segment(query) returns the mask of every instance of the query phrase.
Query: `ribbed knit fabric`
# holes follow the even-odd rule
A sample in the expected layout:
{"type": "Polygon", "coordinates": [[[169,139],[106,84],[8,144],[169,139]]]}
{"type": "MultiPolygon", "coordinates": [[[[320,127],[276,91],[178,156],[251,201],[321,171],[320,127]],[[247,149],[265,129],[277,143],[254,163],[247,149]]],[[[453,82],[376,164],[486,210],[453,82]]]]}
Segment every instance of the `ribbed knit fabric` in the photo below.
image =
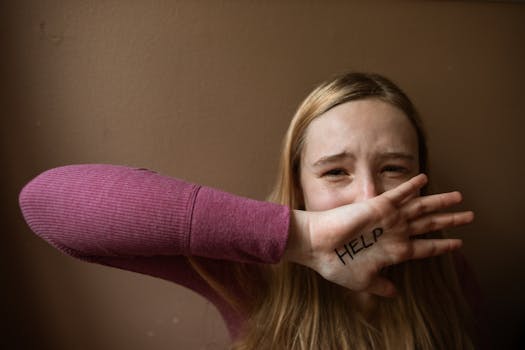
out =
{"type": "Polygon", "coordinates": [[[285,206],[243,198],[220,191],[160,175],[152,171],[112,165],[92,164],[64,166],[46,171],[25,186],[19,197],[20,207],[27,223],[36,234],[66,254],[88,261],[147,274],[169,280],[192,289],[210,300],[216,305],[226,322],[232,337],[236,336],[245,317],[236,313],[194,270],[189,263],[187,257],[192,256],[219,281],[228,286],[241,298],[245,297],[230,273],[233,264],[241,262],[250,263],[277,263],[283,255],[288,235],[290,210],[285,206]]]}

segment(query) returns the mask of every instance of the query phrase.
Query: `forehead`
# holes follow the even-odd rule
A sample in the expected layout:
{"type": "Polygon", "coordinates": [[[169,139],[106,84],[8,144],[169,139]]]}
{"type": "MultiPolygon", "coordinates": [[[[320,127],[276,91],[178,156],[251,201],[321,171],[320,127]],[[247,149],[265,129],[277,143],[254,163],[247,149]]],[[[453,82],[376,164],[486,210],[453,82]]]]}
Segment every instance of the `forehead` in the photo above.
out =
{"type": "Polygon", "coordinates": [[[302,157],[307,162],[312,162],[323,156],[344,152],[348,152],[359,155],[371,156],[376,153],[387,152],[399,152],[410,153],[417,157],[418,142],[416,131],[404,112],[389,103],[376,99],[365,99],[345,103],[332,108],[311,122],[306,131],[302,157]]]}

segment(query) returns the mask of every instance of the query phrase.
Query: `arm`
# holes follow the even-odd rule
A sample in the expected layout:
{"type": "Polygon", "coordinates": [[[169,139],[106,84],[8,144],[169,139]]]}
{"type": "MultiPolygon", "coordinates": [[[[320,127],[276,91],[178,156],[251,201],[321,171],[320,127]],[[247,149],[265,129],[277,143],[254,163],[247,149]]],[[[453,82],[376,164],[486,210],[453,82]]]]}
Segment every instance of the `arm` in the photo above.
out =
{"type": "Polygon", "coordinates": [[[148,170],[109,165],[72,165],[49,170],[40,175],[29,183],[20,193],[20,205],[26,221],[35,233],[63,252],[81,259],[93,261],[103,257],[121,258],[184,255],[247,262],[261,262],[270,263],[278,261],[283,252],[287,240],[289,211],[286,207],[239,197],[216,190],[160,175],[148,170]]]}
{"type": "Polygon", "coordinates": [[[435,212],[461,201],[461,196],[456,192],[417,198],[418,191],[426,182],[426,176],[418,176],[392,190],[366,201],[347,205],[323,212],[291,211],[284,206],[242,198],[216,190],[162,176],[150,171],[107,165],[77,165],[53,169],[42,174],[25,187],[20,196],[20,204],[27,222],[37,234],[65,253],[87,260],[94,261],[174,280],[176,267],[168,270],[165,259],[174,257],[189,256],[253,263],[274,263],[283,258],[310,267],[327,279],[353,290],[366,290],[379,295],[393,295],[394,285],[379,275],[383,267],[408,260],[442,254],[459,247],[462,242],[452,239],[417,240],[415,235],[467,223],[473,220],[472,212],[441,214],[435,212]],[[351,254],[348,247],[364,233],[375,232],[375,228],[381,228],[381,236],[374,234],[374,244],[361,242],[369,247],[348,259],[351,254]]]}
{"type": "Polygon", "coordinates": [[[233,264],[239,262],[272,263],[278,261],[283,253],[288,235],[289,209],[275,204],[255,201],[157,174],[151,171],[111,165],[71,165],[48,170],[29,182],[20,193],[19,201],[25,220],[36,234],[64,253],[83,260],[153,276],[177,283],[199,293],[216,305],[226,321],[232,337],[238,332],[242,317],[194,269],[188,258],[190,255],[203,268],[242,300],[249,300],[231,272],[233,264]]]}

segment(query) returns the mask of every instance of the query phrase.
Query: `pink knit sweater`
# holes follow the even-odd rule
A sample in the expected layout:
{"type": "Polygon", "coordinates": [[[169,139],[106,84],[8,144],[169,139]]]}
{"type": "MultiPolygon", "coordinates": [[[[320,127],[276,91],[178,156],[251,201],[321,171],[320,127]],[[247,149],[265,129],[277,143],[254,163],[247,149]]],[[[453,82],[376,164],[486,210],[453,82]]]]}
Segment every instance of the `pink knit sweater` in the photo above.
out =
{"type": "Polygon", "coordinates": [[[232,338],[237,337],[246,315],[240,315],[212,289],[194,270],[188,262],[188,255],[195,259],[219,281],[228,286],[240,298],[246,297],[231,274],[233,264],[241,262],[252,263],[277,263],[282,256],[287,242],[290,212],[285,206],[238,197],[224,192],[160,175],[152,171],[119,166],[99,165],[74,165],[57,168],[44,172],[25,186],[20,195],[19,201],[25,219],[34,232],[52,245],[68,255],[87,261],[120,268],[159,277],[187,287],[202,295],[213,303],[224,318],[232,338]]]}

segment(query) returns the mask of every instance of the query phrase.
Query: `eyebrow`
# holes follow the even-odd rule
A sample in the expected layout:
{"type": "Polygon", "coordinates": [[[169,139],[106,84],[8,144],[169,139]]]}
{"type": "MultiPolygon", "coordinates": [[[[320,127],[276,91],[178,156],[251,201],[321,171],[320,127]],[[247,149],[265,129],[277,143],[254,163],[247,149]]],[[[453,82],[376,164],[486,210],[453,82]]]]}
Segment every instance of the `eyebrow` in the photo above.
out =
{"type": "Polygon", "coordinates": [[[385,153],[381,153],[379,157],[381,159],[402,159],[410,161],[415,161],[415,157],[411,154],[402,152],[383,152],[385,153]]]}
{"type": "MultiPolygon", "coordinates": [[[[324,156],[317,160],[312,166],[315,167],[319,167],[328,164],[337,162],[346,159],[350,158],[355,159],[355,156],[351,153],[344,151],[339,153],[331,155],[324,156]]],[[[379,159],[402,159],[407,160],[413,162],[415,161],[415,157],[410,154],[402,152],[384,152],[379,155],[379,159]]]]}
{"type": "Polygon", "coordinates": [[[323,166],[323,165],[336,162],[347,158],[354,158],[356,157],[352,154],[345,151],[339,153],[331,155],[324,156],[317,160],[312,166],[315,167],[323,166]]]}

